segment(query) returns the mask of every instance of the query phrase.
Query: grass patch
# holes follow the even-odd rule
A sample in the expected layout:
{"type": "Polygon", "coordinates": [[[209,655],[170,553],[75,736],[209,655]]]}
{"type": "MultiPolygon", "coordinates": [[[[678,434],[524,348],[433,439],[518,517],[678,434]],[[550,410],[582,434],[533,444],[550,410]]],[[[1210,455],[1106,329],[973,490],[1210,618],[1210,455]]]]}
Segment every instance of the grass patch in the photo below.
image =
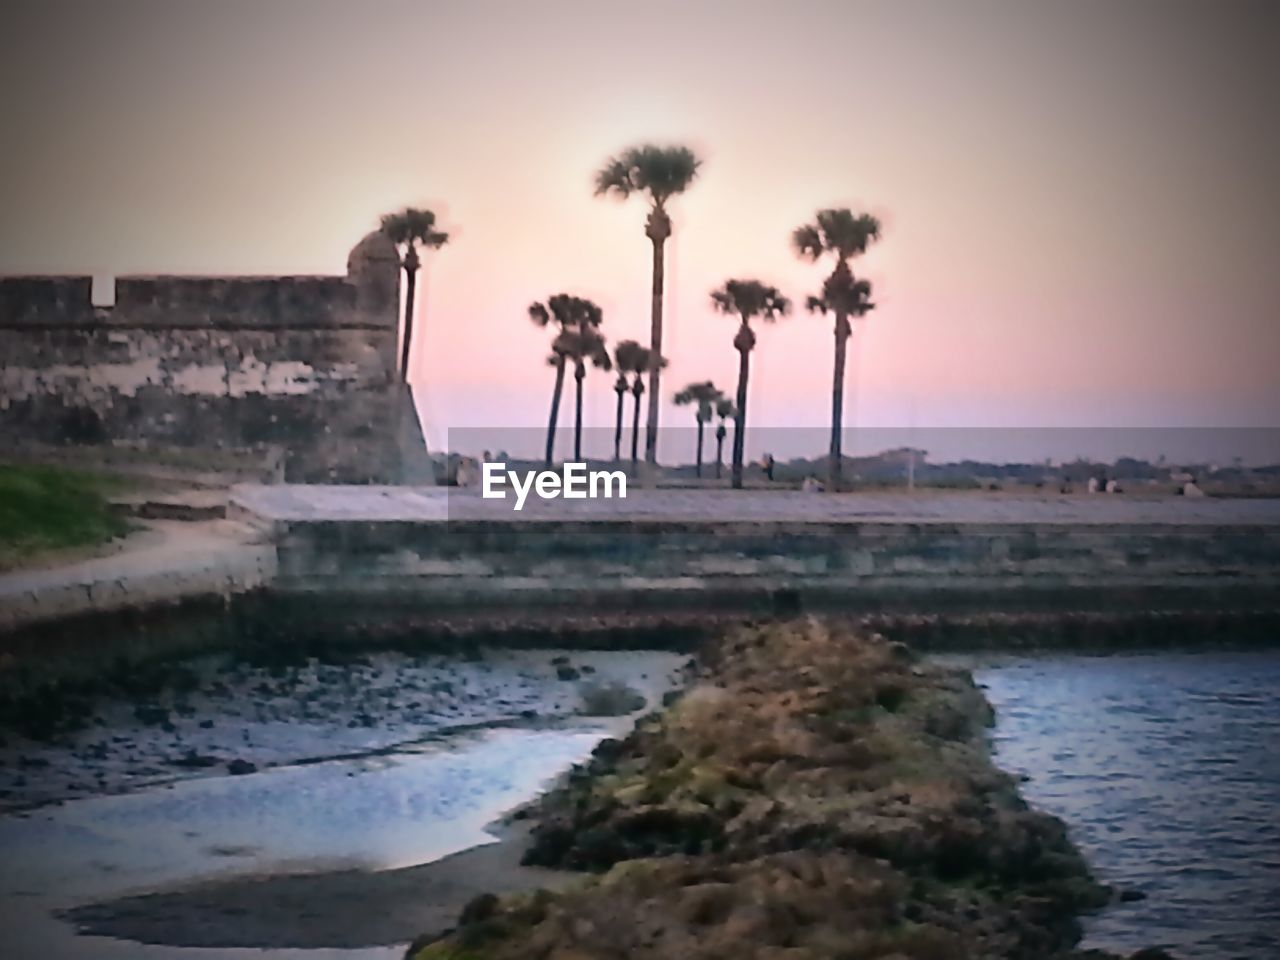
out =
{"type": "Polygon", "coordinates": [[[95,546],[127,533],[127,521],[111,509],[106,496],[124,488],[126,483],[117,477],[49,466],[0,464],[0,571],[27,565],[44,553],[95,546]]]}

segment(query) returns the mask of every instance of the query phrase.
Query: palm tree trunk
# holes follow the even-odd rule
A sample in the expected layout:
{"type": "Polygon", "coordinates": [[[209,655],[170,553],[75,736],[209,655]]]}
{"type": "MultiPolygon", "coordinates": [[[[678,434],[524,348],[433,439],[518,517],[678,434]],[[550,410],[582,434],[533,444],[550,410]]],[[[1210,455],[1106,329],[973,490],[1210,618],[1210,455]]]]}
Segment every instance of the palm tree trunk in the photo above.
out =
{"type": "Polygon", "coordinates": [[[613,458],[616,463],[620,460],[620,456],[623,425],[624,390],[620,389],[616,391],[617,396],[615,429],[614,446],[614,454],[613,458]]]}
{"type": "Polygon", "coordinates": [[[545,452],[545,465],[550,468],[554,458],[554,446],[565,371],[563,358],[556,364],[556,376],[553,394],[545,452]]]}
{"type": "Polygon", "coordinates": [[[415,250],[411,242],[402,265],[406,273],[406,295],[404,315],[400,370],[403,381],[408,383],[411,336],[414,313],[416,282],[416,273],[419,266],[419,261],[415,250]]]}
{"type": "Polygon", "coordinates": [[[697,421],[697,445],[696,468],[696,477],[700,479],[702,476],[703,452],[704,430],[704,421],[699,417],[697,421]]]}
{"type": "Polygon", "coordinates": [[[641,387],[640,391],[633,388],[634,402],[631,443],[631,464],[634,472],[638,458],[638,440],[640,432],[640,419],[641,399],[643,388],[640,378],[641,374],[637,374],[636,384],[641,387]]]}
{"type": "Polygon", "coordinates": [[[575,370],[575,414],[574,437],[574,462],[581,462],[581,445],[583,398],[583,383],[585,376],[585,363],[578,359],[575,370]]]}
{"type": "Polygon", "coordinates": [[[741,489],[743,485],[743,466],[747,393],[749,373],[749,350],[739,349],[740,357],[736,401],[735,426],[732,453],[731,485],[735,489],[741,489]]]}
{"type": "Polygon", "coordinates": [[[836,313],[832,399],[831,433],[829,453],[829,489],[836,493],[840,488],[842,477],[842,440],[845,372],[846,368],[846,349],[849,331],[847,316],[842,310],[836,313]]]}
{"type": "Polygon", "coordinates": [[[653,256],[651,312],[651,346],[654,362],[649,374],[649,398],[646,435],[645,458],[647,463],[655,464],[659,424],[660,390],[660,373],[662,353],[664,272],[664,249],[665,241],[671,230],[669,217],[661,206],[656,206],[651,212],[645,231],[652,241],[653,256]]]}
{"type": "Polygon", "coordinates": [[[719,480],[722,476],[722,462],[723,458],[722,453],[724,437],[725,433],[722,422],[717,429],[716,436],[717,445],[716,446],[716,465],[715,478],[719,480]]]}

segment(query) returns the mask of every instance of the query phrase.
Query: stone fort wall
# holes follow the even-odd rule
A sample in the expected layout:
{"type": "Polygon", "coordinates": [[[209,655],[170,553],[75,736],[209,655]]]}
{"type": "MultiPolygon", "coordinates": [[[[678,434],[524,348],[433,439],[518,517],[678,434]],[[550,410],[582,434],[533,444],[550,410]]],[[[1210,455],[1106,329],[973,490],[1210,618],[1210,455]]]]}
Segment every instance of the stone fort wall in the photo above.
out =
{"type": "Polygon", "coordinates": [[[375,231],[352,249],[346,276],[221,277],[133,276],[116,279],[114,306],[94,307],[89,276],[25,276],[0,278],[0,451],[30,445],[127,446],[229,451],[282,459],[285,479],[300,482],[396,482],[401,475],[404,416],[412,417],[412,432],[422,437],[406,391],[396,374],[400,272],[395,247],[375,231]]]}

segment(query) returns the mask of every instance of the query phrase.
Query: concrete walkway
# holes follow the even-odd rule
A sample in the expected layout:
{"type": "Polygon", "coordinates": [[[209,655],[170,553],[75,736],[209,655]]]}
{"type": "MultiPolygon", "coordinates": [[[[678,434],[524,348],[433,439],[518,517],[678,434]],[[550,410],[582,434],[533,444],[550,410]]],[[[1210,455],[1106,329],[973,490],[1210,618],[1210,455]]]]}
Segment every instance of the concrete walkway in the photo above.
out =
{"type": "Polygon", "coordinates": [[[127,538],[118,553],[46,569],[0,574],[0,631],[32,623],[94,612],[109,612],[209,596],[224,596],[267,583],[276,574],[276,548],[251,526],[223,520],[204,523],[153,521],[142,531],[127,538]]]}
{"type": "Polygon", "coordinates": [[[1108,495],[1077,495],[962,492],[811,494],[790,490],[631,489],[625,499],[541,500],[531,493],[520,512],[513,511],[514,500],[482,499],[477,488],[426,488],[375,486],[243,485],[233,488],[229,502],[231,512],[247,520],[270,524],[344,521],[429,523],[476,519],[517,522],[590,520],[689,523],[759,522],[845,524],[886,523],[894,524],[1197,525],[1280,525],[1280,499],[1226,500],[1172,496],[1108,495]]]}

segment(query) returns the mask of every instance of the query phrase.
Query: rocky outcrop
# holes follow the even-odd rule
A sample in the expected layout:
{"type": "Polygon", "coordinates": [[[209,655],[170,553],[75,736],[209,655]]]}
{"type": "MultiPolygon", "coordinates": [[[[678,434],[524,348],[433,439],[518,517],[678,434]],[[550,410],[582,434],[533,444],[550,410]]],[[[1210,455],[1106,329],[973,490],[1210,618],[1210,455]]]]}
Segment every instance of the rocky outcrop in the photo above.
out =
{"type": "Polygon", "coordinates": [[[1058,820],[1025,805],[1012,778],[992,766],[986,732],[991,710],[967,674],[915,662],[907,647],[845,627],[809,620],[739,629],[704,652],[701,682],[664,712],[644,719],[627,739],[602,742],[590,763],[523,814],[534,822],[528,863],[593,871],[599,875],[565,892],[482,899],[469,907],[451,936],[410,948],[414,960],[582,960],[734,957],[749,960],[853,960],[863,958],[1070,957],[1080,935],[1079,914],[1108,902],[1112,892],[1095,881],[1058,820]]]}

